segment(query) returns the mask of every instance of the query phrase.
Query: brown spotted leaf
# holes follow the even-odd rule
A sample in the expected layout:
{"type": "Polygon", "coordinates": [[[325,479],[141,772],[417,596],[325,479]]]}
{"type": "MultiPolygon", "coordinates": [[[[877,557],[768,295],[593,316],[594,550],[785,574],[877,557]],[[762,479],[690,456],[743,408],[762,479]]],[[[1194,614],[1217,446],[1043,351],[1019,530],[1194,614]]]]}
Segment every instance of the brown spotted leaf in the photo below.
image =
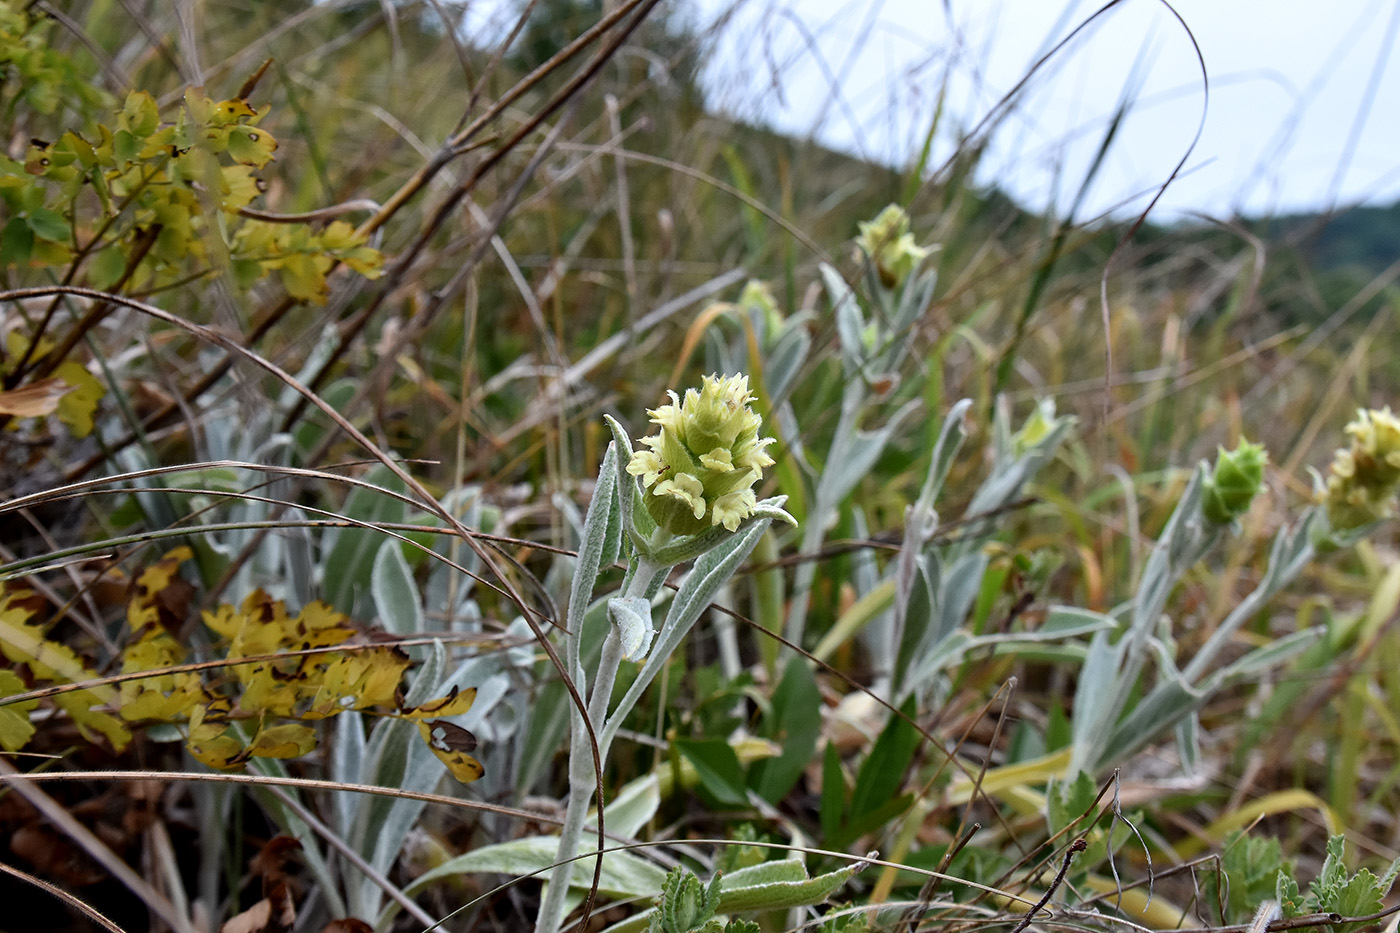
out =
{"type": "Polygon", "coordinates": [[[483,767],[469,752],[474,751],[477,745],[476,737],[466,729],[443,720],[419,720],[418,725],[421,735],[436,757],[444,763],[456,779],[463,783],[470,783],[482,777],[484,773],[483,767]]]}

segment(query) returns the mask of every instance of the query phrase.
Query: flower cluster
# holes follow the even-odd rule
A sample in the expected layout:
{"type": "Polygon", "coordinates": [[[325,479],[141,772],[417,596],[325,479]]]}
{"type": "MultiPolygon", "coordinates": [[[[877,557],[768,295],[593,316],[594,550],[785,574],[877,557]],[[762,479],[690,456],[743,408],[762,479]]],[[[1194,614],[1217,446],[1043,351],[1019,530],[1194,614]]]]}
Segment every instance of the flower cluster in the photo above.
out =
{"type": "Polygon", "coordinates": [[[720,525],[733,532],[758,504],[752,488],[761,477],[763,468],[775,462],[764,450],[775,439],[758,437],[762,418],[752,410],[747,375],[705,376],[701,390],[687,389],[683,402],[671,391],[671,403],[650,411],[651,420],[661,428],[656,435],[644,438],[627,465],[627,472],[642,479],[646,508],[659,526],[676,535],[690,535],[720,525]]]}
{"type": "Polygon", "coordinates": [[[1383,409],[1359,410],[1357,418],[1344,429],[1351,438],[1350,448],[1337,451],[1327,478],[1323,498],[1331,525],[1336,530],[1350,530],[1393,515],[1396,490],[1400,485],[1400,421],[1387,406],[1383,409]]]}
{"type": "Polygon", "coordinates": [[[882,284],[887,288],[895,288],[911,274],[917,264],[929,255],[931,250],[916,243],[910,228],[910,217],[899,205],[890,204],[872,221],[859,223],[860,233],[855,242],[862,254],[857,260],[868,259],[874,263],[882,284]]]}

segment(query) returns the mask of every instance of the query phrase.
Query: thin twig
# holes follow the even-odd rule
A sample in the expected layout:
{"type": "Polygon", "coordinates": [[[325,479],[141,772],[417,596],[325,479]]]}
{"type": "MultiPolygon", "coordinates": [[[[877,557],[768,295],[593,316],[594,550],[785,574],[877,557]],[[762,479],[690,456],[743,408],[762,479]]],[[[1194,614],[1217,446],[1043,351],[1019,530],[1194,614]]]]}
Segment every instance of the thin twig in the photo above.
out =
{"type": "Polygon", "coordinates": [[[1063,882],[1075,854],[1084,851],[1087,847],[1087,841],[1081,837],[1074,840],[1066,851],[1061,868],[1049,887],[1011,933],[1022,933],[1035,919],[1037,913],[1042,910],[1063,882]]]}

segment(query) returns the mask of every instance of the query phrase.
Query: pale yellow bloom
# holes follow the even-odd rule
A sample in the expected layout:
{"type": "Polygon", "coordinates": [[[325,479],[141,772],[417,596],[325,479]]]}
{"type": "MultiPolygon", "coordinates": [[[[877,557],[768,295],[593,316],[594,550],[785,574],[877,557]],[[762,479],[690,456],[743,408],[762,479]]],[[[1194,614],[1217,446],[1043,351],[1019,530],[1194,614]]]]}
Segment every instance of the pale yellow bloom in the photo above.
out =
{"type": "Polygon", "coordinates": [[[761,478],[763,469],[774,462],[764,449],[775,440],[758,436],[762,419],[753,409],[746,375],[706,376],[700,389],[687,389],[683,400],[670,391],[671,403],[650,411],[652,422],[659,426],[658,433],[642,439],[626,470],[641,479],[647,508],[658,525],[675,534],[688,535],[719,525],[733,532],[758,504],[752,488],[761,478]]]}
{"type": "Polygon", "coordinates": [[[888,288],[897,287],[910,275],[919,262],[928,256],[932,250],[917,244],[910,229],[909,215],[898,205],[890,204],[872,221],[859,223],[860,234],[855,241],[862,254],[857,259],[868,259],[874,263],[882,283],[888,288]]]}
{"type": "Polygon", "coordinates": [[[1337,451],[1327,477],[1323,498],[1332,528],[1339,530],[1353,529],[1394,515],[1396,490],[1400,485],[1400,422],[1387,406],[1383,409],[1361,410],[1345,430],[1352,440],[1349,448],[1337,451]]]}

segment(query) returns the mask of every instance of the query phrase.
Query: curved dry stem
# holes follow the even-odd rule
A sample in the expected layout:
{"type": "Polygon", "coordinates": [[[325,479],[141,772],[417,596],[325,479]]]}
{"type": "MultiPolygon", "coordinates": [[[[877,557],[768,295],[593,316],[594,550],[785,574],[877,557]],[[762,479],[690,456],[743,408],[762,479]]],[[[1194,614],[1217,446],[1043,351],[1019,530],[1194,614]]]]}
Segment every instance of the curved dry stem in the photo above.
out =
{"type": "Polygon", "coordinates": [[[0,782],[8,783],[53,825],[67,836],[124,886],[141,900],[155,914],[179,933],[197,933],[190,919],[179,912],[171,902],[157,891],[91,831],[70,814],[66,808],[36,786],[14,781],[15,777],[25,778],[5,757],[0,757],[0,782]]]}
{"type": "Polygon", "coordinates": [[[126,933],[126,931],[99,911],[81,899],[49,882],[0,861],[0,871],[44,891],[94,922],[112,933],[126,933]]]}
{"type": "MultiPolygon", "coordinates": [[[[322,398],[280,367],[225,335],[212,329],[183,319],[162,309],[125,297],[72,285],[0,291],[0,302],[68,294],[120,304],[182,330],[251,362],[272,375],[320,410],[347,435],[384,466],[418,496],[429,511],[437,515],[470,545],[483,565],[502,583],[502,591],[518,609],[554,668],[560,675],[573,703],[582,712],[586,706],[555,647],[536,621],[524,598],[500,569],[489,551],[472,537],[468,529],[415,478],[322,398]]],[[[595,771],[601,792],[602,776],[601,761],[596,760],[596,736],[594,736],[595,771]]]]}

